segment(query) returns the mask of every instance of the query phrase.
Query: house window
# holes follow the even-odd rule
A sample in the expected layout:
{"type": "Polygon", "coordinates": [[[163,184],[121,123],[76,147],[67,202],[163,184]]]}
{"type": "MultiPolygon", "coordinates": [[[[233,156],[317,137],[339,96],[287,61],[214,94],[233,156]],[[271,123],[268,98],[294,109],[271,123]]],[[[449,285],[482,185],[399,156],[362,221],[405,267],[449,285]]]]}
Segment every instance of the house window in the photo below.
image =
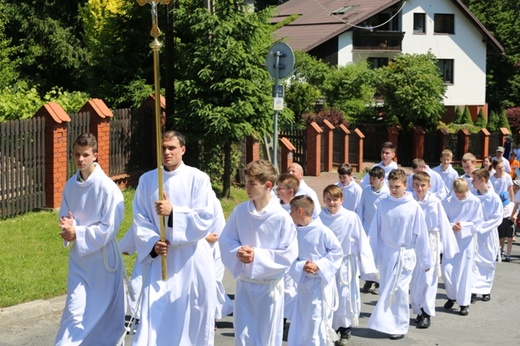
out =
{"type": "Polygon", "coordinates": [[[369,57],[367,60],[368,63],[370,68],[374,69],[382,67],[388,65],[389,60],[388,58],[374,57],[369,57]]]}
{"type": "Polygon", "coordinates": [[[435,33],[439,33],[454,34],[454,15],[452,14],[434,14],[434,31],[435,33]]]}
{"type": "Polygon", "coordinates": [[[426,17],[425,13],[414,13],[414,21],[413,25],[414,29],[414,33],[426,33],[426,17]]]}
{"type": "Polygon", "coordinates": [[[440,70],[441,76],[444,82],[449,84],[453,84],[454,82],[454,76],[453,72],[454,64],[454,60],[452,59],[438,59],[438,66],[440,70]]]}

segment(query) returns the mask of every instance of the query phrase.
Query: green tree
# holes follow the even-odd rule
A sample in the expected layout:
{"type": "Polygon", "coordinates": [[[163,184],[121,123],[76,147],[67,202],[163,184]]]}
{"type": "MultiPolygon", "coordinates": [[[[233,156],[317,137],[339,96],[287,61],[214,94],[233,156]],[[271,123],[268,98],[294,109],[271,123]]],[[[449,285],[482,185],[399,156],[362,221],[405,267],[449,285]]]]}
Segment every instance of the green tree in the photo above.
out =
{"type": "Polygon", "coordinates": [[[327,75],[322,87],[326,100],[327,105],[340,110],[344,112],[347,118],[352,119],[362,116],[371,110],[374,96],[376,90],[374,86],[374,74],[365,61],[361,63],[350,64],[333,71],[327,75]]]}
{"type": "Polygon", "coordinates": [[[518,14],[520,11],[520,5],[517,1],[503,0],[496,0],[491,3],[486,0],[465,0],[465,2],[475,15],[497,39],[501,44],[505,50],[505,54],[496,54],[496,51],[492,51],[488,54],[487,67],[487,87],[486,96],[491,110],[497,112],[503,109],[515,106],[520,105],[520,75],[518,71],[520,67],[520,18],[518,14]]]}
{"type": "Polygon", "coordinates": [[[5,0],[0,0],[0,91],[4,88],[12,84],[18,78],[17,67],[19,62],[14,58],[14,55],[16,48],[11,45],[11,41],[5,33],[5,24],[8,20],[5,7],[5,0]]]}
{"type": "Polygon", "coordinates": [[[495,111],[491,111],[489,115],[488,123],[487,128],[490,132],[495,132],[499,130],[500,126],[500,121],[499,116],[495,111]]]}
{"type": "Polygon", "coordinates": [[[291,109],[294,113],[297,122],[301,117],[304,113],[310,113],[314,112],[316,103],[319,99],[321,95],[320,90],[315,86],[309,83],[296,80],[291,82],[286,90],[286,95],[285,100],[287,104],[287,107],[291,109]]]}
{"type": "MultiPolygon", "coordinates": [[[[124,107],[135,105],[135,90],[141,95],[141,90],[149,90],[153,84],[153,61],[149,45],[153,39],[150,35],[150,31],[152,24],[150,20],[150,6],[141,7],[134,1],[108,0],[90,0],[80,8],[81,22],[83,26],[83,39],[90,56],[90,62],[86,68],[86,75],[88,76],[83,89],[93,96],[103,98],[111,107],[124,107]]],[[[160,20],[165,14],[166,10],[165,6],[159,6],[160,20]]],[[[159,23],[164,28],[167,24],[159,23]]]]}
{"type": "Polygon", "coordinates": [[[475,122],[475,126],[476,126],[479,128],[486,128],[487,124],[483,109],[480,109],[480,110],[477,115],[475,122]]]}
{"type": "Polygon", "coordinates": [[[288,108],[294,112],[295,122],[299,124],[303,114],[314,114],[316,104],[322,97],[322,93],[320,89],[324,81],[331,72],[331,68],[324,62],[304,52],[295,51],[295,68],[293,76],[288,84],[285,98],[288,108]]]}
{"type": "Polygon", "coordinates": [[[78,7],[87,0],[57,0],[53,1],[29,0],[4,0],[5,28],[5,33],[11,40],[11,46],[16,47],[14,59],[19,59],[20,64],[17,68],[21,79],[25,80],[30,86],[38,86],[42,95],[55,86],[59,86],[69,90],[82,90],[85,81],[84,68],[88,63],[88,54],[81,40],[81,26],[78,17],[78,7]]]}
{"type": "Polygon", "coordinates": [[[308,53],[300,51],[295,51],[295,62],[294,79],[301,81],[304,81],[312,85],[317,87],[321,87],[328,76],[331,73],[332,69],[328,64],[317,58],[308,54],[308,53]]]}
{"type": "Polygon", "coordinates": [[[473,125],[473,122],[470,111],[468,106],[465,106],[462,118],[462,124],[468,124],[473,125]]]}
{"type": "Polygon", "coordinates": [[[463,124],[463,116],[464,116],[462,111],[460,107],[456,106],[455,107],[454,118],[453,122],[457,124],[463,124]]]}
{"type": "Polygon", "coordinates": [[[272,100],[271,89],[273,84],[265,65],[265,57],[271,44],[271,28],[269,23],[272,13],[268,10],[256,13],[244,13],[244,5],[230,0],[219,1],[215,3],[214,15],[201,7],[202,3],[185,0],[178,2],[174,10],[175,34],[175,112],[171,125],[184,132],[192,143],[191,148],[195,146],[195,141],[200,141],[202,148],[220,147],[223,154],[224,172],[222,177],[224,198],[229,196],[232,172],[232,145],[239,142],[245,137],[255,135],[260,138],[273,132],[272,100]]]}
{"type": "Polygon", "coordinates": [[[500,113],[498,123],[498,128],[507,128],[511,134],[511,127],[510,127],[506,112],[505,110],[501,112],[500,113]]]}
{"type": "Polygon", "coordinates": [[[389,116],[394,116],[398,118],[402,126],[409,127],[419,123],[426,130],[436,129],[438,121],[444,111],[443,96],[446,90],[446,86],[440,76],[435,57],[432,54],[412,55],[407,54],[398,56],[386,66],[380,69],[382,72],[382,77],[380,89],[383,93],[385,100],[385,108],[389,116]]]}

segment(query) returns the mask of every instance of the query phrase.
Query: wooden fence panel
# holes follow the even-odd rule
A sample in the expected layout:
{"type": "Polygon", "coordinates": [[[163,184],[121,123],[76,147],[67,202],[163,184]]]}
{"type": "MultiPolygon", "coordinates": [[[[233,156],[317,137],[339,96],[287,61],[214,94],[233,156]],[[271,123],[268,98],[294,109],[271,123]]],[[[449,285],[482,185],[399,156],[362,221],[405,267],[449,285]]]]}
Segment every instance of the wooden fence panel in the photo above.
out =
{"type": "Polygon", "coordinates": [[[440,135],[440,131],[430,132],[425,134],[424,143],[424,161],[431,165],[431,167],[437,165],[440,161],[440,154],[442,150],[441,146],[440,135]]]}
{"type": "Polygon", "coordinates": [[[45,131],[45,120],[42,116],[29,119],[8,121],[0,123],[0,218],[6,218],[45,206],[45,149],[44,135],[45,131]]]}
{"type": "Polygon", "coordinates": [[[150,109],[144,108],[140,109],[118,109],[113,112],[114,115],[110,123],[110,176],[141,170],[148,170],[156,167],[155,154],[155,143],[153,134],[154,128],[153,118],[150,109]]]}
{"type": "Polygon", "coordinates": [[[469,150],[472,154],[474,154],[478,161],[483,159],[483,153],[484,147],[483,149],[484,143],[484,136],[482,132],[478,132],[480,133],[475,133],[470,135],[469,150]]]}
{"type": "Polygon", "coordinates": [[[365,135],[365,139],[363,149],[363,157],[365,161],[379,162],[381,159],[381,152],[382,144],[388,140],[388,126],[379,124],[360,124],[350,123],[347,128],[352,132],[356,127],[365,135]]]}

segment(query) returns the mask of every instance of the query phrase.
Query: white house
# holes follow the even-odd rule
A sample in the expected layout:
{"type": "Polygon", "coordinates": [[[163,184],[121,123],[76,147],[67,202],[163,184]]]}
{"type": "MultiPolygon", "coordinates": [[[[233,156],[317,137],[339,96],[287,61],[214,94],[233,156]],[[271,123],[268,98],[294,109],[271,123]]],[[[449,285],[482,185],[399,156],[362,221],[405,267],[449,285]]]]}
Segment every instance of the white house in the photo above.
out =
{"type": "Polygon", "coordinates": [[[290,0],[278,7],[278,14],[272,22],[289,22],[275,32],[276,37],[284,40],[295,50],[305,51],[312,55],[320,58],[332,65],[342,66],[352,62],[367,60],[374,69],[385,65],[396,55],[407,53],[412,54],[424,54],[430,52],[437,57],[447,89],[445,96],[446,115],[453,114],[455,106],[469,106],[474,117],[481,108],[487,113],[485,94],[486,88],[486,66],[487,54],[501,54],[505,51],[500,44],[460,0],[290,0]],[[290,15],[298,15],[297,19],[290,21],[290,15]]]}

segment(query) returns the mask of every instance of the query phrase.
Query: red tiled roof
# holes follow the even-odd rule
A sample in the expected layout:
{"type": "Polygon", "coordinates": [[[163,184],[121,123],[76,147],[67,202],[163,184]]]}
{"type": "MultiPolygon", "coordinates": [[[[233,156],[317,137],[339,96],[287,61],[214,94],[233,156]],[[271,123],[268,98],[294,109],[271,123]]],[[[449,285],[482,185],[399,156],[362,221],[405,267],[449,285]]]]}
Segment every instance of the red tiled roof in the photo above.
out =
{"type": "MultiPolygon", "coordinates": [[[[396,4],[400,4],[402,0],[291,0],[277,7],[278,13],[271,21],[276,24],[291,15],[298,14],[298,18],[287,25],[275,31],[275,38],[284,39],[294,50],[307,51],[348,30],[380,12],[396,4]],[[332,15],[333,12],[345,6],[354,6],[343,14],[332,15]]],[[[483,33],[491,44],[500,52],[504,51],[501,45],[460,0],[448,0],[453,2],[475,25],[477,29],[483,33]]]]}

